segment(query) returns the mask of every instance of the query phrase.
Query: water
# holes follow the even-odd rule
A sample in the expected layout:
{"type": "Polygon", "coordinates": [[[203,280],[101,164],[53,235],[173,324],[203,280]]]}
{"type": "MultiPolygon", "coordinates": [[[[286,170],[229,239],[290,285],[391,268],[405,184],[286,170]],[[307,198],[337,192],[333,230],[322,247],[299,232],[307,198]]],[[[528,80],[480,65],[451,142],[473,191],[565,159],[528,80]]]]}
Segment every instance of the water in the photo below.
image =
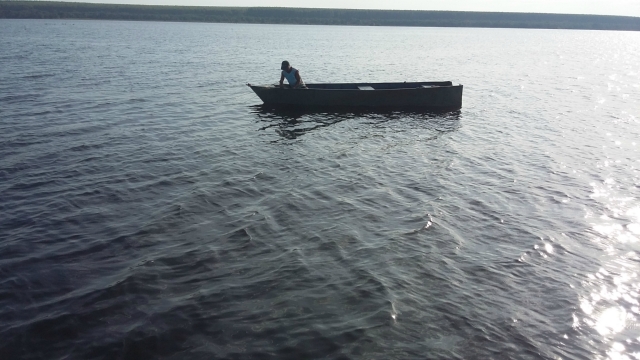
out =
{"type": "Polygon", "coordinates": [[[0,34],[0,359],[136,359],[289,358],[396,359],[421,358],[640,359],[639,199],[640,33],[583,31],[295,26],[77,21],[1,21],[0,34]],[[276,83],[281,60],[288,59],[307,82],[450,80],[465,85],[462,111],[447,114],[393,113],[295,113],[264,110],[245,83],[276,83]]]}

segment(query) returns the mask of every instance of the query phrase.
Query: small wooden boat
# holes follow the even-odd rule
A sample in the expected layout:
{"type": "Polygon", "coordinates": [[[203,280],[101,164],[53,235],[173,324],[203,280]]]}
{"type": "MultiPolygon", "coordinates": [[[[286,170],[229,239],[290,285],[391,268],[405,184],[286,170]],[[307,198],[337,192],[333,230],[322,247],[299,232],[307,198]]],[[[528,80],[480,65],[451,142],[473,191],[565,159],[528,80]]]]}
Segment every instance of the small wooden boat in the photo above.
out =
{"type": "Polygon", "coordinates": [[[287,87],[281,88],[277,85],[258,86],[247,84],[267,106],[288,107],[356,107],[417,108],[435,110],[456,110],[461,109],[463,85],[454,85],[449,80],[447,82],[414,82],[392,83],[326,83],[306,84],[306,88],[292,89],[287,87]]]}

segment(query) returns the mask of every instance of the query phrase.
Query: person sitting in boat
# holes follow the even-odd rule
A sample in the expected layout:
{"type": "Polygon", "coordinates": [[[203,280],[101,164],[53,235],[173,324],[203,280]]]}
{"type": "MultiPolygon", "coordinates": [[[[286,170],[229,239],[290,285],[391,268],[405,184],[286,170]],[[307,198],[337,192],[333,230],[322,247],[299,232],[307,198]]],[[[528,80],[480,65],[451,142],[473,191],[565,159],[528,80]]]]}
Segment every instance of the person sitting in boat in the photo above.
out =
{"type": "Polygon", "coordinates": [[[281,69],[282,70],[280,82],[280,87],[283,88],[284,86],[283,82],[284,82],[285,77],[289,83],[288,87],[293,89],[302,88],[306,88],[306,87],[300,75],[298,70],[292,67],[289,62],[285,60],[282,62],[281,69]]]}

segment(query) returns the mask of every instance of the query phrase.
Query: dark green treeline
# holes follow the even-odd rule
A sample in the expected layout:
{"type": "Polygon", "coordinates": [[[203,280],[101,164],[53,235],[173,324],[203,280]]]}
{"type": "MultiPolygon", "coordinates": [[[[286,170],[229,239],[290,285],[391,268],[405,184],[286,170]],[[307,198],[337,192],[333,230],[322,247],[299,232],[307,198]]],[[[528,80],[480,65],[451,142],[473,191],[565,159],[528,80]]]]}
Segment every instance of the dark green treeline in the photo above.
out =
{"type": "Polygon", "coordinates": [[[266,8],[199,7],[187,6],[159,6],[100,4],[34,1],[0,1],[0,18],[27,19],[90,19],[158,21],[211,22],[246,23],[295,24],[392,26],[459,27],[530,28],[563,29],[630,30],[640,31],[640,17],[523,13],[428,11],[356,10],[338,9],[266,8]]]}

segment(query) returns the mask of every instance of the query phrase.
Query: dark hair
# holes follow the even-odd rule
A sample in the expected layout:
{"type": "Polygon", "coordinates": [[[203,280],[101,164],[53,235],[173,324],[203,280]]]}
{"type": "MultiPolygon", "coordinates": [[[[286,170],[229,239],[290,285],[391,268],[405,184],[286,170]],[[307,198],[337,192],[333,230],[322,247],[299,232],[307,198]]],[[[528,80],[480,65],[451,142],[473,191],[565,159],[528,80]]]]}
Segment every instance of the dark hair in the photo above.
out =
{"type": "Polygon", "coordinates": [[[288,61],[286,61],[286,60],[282,62],[281,66],[281,70],[286,70],[288,69],[290,65],[288,61]]]}

